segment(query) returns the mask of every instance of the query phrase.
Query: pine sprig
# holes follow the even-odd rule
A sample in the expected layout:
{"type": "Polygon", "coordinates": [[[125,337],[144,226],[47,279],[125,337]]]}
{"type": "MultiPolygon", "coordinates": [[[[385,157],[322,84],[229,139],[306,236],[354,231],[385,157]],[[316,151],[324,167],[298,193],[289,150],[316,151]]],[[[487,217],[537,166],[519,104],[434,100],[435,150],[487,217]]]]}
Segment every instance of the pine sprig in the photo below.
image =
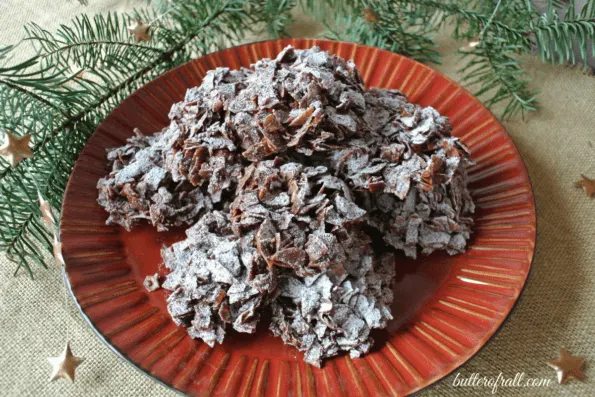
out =
{"type": "Polygon", "coordinates": [[[501,38],[484,39],[475,47],[465,50],[461,50],[462,58],[465,63],[460,71],[464,72],[463,83],[471,87],[480,86],[474,92],[475,97],[484,98],[484,104],[491,107],[501,102],[508,102],[501,115],[504,119],[520,112],[523,116],[526,112],[536,110],[537,104],[536,96],[529,87],[529,80],[517,59],[511,55],[523,49],[520,45],[508,44],[506,40],[501,38]]]}
{"type": "MultiPolygon", "coordinates": [[[[76,18],[53,34],[35,25],[29,25],[27,41],[34,45],[37,55],[24,63],[0,69],[0,103],[3,108],[0,117],[2,129],[19,135],[32,134],[32,149],[35,157],[23,161],[14,169],[4,159],[0,159],[0,249],[18,264],[17,271],[23,267],[31,276],[33,264],[44,266],[42,249],[51,251],[50,231],[42,224],[39,217],[38,192],[49,200],[54,209],[58,211],[71,169],[87,139],[107,114],[133,91],[164,72],[196,55],[211,51],[241,37],[253,23],[265,18],[259,14],[245,12],[250,5],[248,1],[240,0],[181,1],[173,2],[173,7],[165,17],[154,21],[151,43],[133,43],[126,26],[135,18],[150,17],[152,12],[145,10],[132,15],[110,14],[90,18],[83,16],[76,18]],[[80,70],[85,70],[85,78],[75,78],[80,70]]],[[[0,58],[10,57],[10,48],[1,48],[0,58]]]]}
{"type": "MultiPolygon", "coordinates": [[[[524,24],[531,17],[528,9],[519,5],[523,1],[511,0],[503,0],[499,2],[485,1],[485,2],[451,1],[420,0],[419,4],[439,15],[440,24],[449,23],[455,23],[454,37],[470,39],[477,35],[487,27],[493,34],[510,42],[527,42],[527,36],[524,24]],[[494,10],[497,5],[497,14],[493,15],[494,10]]],[[[419,3],[414,0],[401,0],[405,3],[412,5],[419,3]]]]}
{"type": "Polygon", "coordinates": [[[332,23],[324,22],[328,32],[325,37],[337,40],[356,42],[385,49],[405,55],[422,62],[440,63],[440,54],[436,51],[437,45],[432,41],[438,27],[427,24],[427,15],[414,8],[401,8],[390,2],[378,2],[365,8],[355,8],[356,15],[338,15],[334,18],[332,23]]]}
{"type": "Polygon", "coordinates": [[[297,4],[297,0],[264,0],[259,2],[254,2],[251,7],[253,12],[264,17],[264,18],[261,22],[265,25],[268,33],[271,38],[275,38],[288,37],[287,27],[293,22],[292,12],[297,4]]]}
{"type": "Polygon", "coordinates": [[[73,163],[85,142],[85,137],[79,132],[71,130],[70,134],[61,134],[49,140],[44,146],[39,149],[37,161],[30,163],[28,169],[17,168],[4,176],[0,185],[0,217],[2,221],[0,225],[0,248],[7,253],[8,257],[18,263],[17,271],[22,267],[32,276],[32,264],[36,263],[46,268],[40,249],[52,251],[51,233],[40,220],[40,210],[38,204],[38,192],[48,200],[53,206],[58,207],[61,200],[61,192],[65,189],[65,185],[73,163]],[[57,152],[63,153],[60,157],[54,157],[57,152]]]}
{"type": "Polygon", "coordinates": [[[575,11],[575,1],[571,0],[564,10],[566,16],[560,17],[554,3],[550,0],[546,12],[540,16],[537,22],[531,25],[532,31],[535,35],[541,57],[544,62],[560,63],[569,62],[573,64],[577,63],[575,49],[578,49],[580,56],[583,60],[584,68],[588,67],[586,62],[589,52],[595,55],[595,21],[595,1],[587,1],[579,13],[575,11]]]}

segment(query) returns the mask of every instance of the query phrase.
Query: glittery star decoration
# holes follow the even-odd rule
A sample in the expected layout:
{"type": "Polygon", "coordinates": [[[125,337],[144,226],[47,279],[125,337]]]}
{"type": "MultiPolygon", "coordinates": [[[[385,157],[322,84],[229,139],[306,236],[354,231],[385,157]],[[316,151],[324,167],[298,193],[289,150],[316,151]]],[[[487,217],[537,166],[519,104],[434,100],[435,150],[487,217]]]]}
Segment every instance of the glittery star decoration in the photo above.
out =
{"type": "Polygon", "coordinates": [[[42,216],[42,219],[45,225],[49,228],[53,225],[55,220],[49,202],[42,197],[40,192],[38,192],[39,203],[42,216]]]}
{"type": "Polygon", "coordinates": [[[143,284],[148,291],[152,292],[160,288],[159,277],[158,273],[153,274],[155,275],[150,276],[146,276],[145,280],[144,280],[143,284]]]}
{"type": "Polygon", "coordinates": [[[57,239],[56,235],[54,235],[53,248],[53,252],[55,261],[59,268],[65,265],[64,258],[62,252],[62,243],[57,239]]]}
{"type": "Polygon", "coordinates": [[[151,39],[150,35],[149,34],[150,25],[146,25],[142,23],[139,21],[135,21],[135,23],[129,26],[128,27],[129,32],[135,36],[135,39],[137,43],[141,41],[150,41],[151,39]]]}
{"type": "Polygon", "coordinates": [[[75,80],[78,80],[83,79],[86,72],[86,69],[83,68],[78,65],[74,64],[71,68],[72,72],[77,72],[75,76],[74,77],[75,80]]]}
{"type": "Polygon", "coordinates": [[[583,179],[579,181],[575,182],[575,186],[583,188],[583,189],[588,197],[593,198],[595,194],[595,180],[587,178],[585,175],[581,174],[581,175],[583,179]]]}
{"type": "Polygon", "coordinates": [[[459,49],[463,51],[467,50],[467,51],[472,49],[478,46],[480,43],[479,39],[476,38],[466,44],[459,49]]]}
{"type": "Polygon", "coordinates": [[[5,132],[5,140],[0,149],[0,155],[4,157],[8,160],[12,167],[16,167],[21,160],[33,157],[33,153],[30,148],[29,143],[31,138],[30,134],[20,137],[14,135],[8,132],[5,132]]]}
{"type": "Polygon", "coordinates": [[[363,11],[363,13],[364,19],[365,19],[369,22],[377,24],[379,22],[378,18],[376,14],[373,10],[369,8],[365,8],[363,11]]]}
{"type": "Polygon", "coordinates": [[[560,351],[560,357],[557,359],[548,361],[547,365],[556,370],[558,382],[562,384],[566,383],[570,379],[575,379],[584,382],[584,375],[582,370],[585,360],[583,357],[572,357],[568,352],[561,348],[560,351]]]}
{"type": "Polygon", "coordinates": [[[63,352],[60,356],[56,357],[51,357],[47,359],[53,367],[52,373],[50,377],[50,382],[60,378],[68,379],[72,382],[76,381],[75,380],[75,369],[82,363],[84,359],[73,355],[70,348],[69,343],[67,343],[65,348],[63,352]]]}

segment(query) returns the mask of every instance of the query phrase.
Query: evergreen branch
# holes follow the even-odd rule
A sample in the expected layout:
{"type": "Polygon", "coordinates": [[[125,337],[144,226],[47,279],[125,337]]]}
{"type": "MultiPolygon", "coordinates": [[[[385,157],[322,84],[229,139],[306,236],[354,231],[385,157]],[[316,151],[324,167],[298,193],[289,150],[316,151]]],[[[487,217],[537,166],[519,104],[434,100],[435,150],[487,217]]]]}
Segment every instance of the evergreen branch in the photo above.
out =
{"type": "Polygon", "coordinates": [[[5,59],[12,49],[14,47],[10,45],[8,46],[0,47],[0,60],[1,60],[5,59]]]}
{"type": "MultiPolygon", "coordinates": [[[[440,63],[440,54],[435,50],[437,46],[429,36],[435,32],[433,28],[428,29],[422,25],[417,25],[416,20],[411,20],[407,26],[400,23],[395,23],[394,19],[383,16],[378,17],[374,23],[361,16],[355,17],[349,16],[347,17],[337,17],[334,25],[326,25],[327,30],[326,37],[330,39],[361,43],[367,45],[382,48],[408,56],[421,62],[429,62],[440,63]]],[[[380,13],[374,15],[392,15],[380,13]]]]}
{"type": "MultiPolygon", "coordinates": [[[[364,9],[371,9],[378,15],[386,15],[376,11],[392,10],[394,16],[394,10],[409,10],[414,12],[427,24],[432,24],[435,28],[452,18],[457,26],[458,37],[468,37],[479,27],[490,25],[490,30],[494,32],[501,37],[505,37],[512,41],[526,40],[527,32],[525,28],[519,27],[524,19],[517,20],[514,26],[503,22],[497,18],[490,21],[491,8],[488,14],[465,8],[457,1],[417,0],[378,0],[374,1],[358,0],[302,0],[302,6],[313,14],[315,18],[331,25],[332,20],[340,17],[360,15],[364,9]],[[470,28],[465,33],[460,32],[465,24],[470,28]],[[326,8],[334,10],[331,15],[326,8]],[[327,7],[321,7],[322,3],[327,7]]],[[[402,21],[395,21],[395,23],[402,23],[402,21]]]]}
{"type": "Polygon", "coordinates": [[[591,50],[591,54],[595,55],[595,40],[593,40],[595,33],[595,1],[587,1],[578,15],[575,11],[575,0],[570,1],[567,8],[565,17],[561,18],[556,10],[552,1],[550,0],[547,11],[538,19],[537,23],[532,24],[532,31],[535,35],[540,55],[543,62],[551,61],[553,63],[571,62],[573,64],[577,63],[575,52],[575,48],[579,50],[585,69],[587,66],[589,46],[591,50]]]}
{"type": "Polygon", "coordinates": [[[0,84],[29,97],[31,99],[45,105],[49,108],[51,108],[63,115],[66,119],[72,119],[69,113],[40,95],[34,91],[28,90],[20,86],[16,83],[10,80],[0,79],[0,84]]]}
{"type": "Polygon", "coordinates": [[[48,153],[43,157],[29,164],[35,174],[18,169],[10,177],[3,179],[0,188],[4,200],[0,201],[0,216],[6,219],[7,207],[12,215],[9,222],[4,222],[0,227],[0,234],[3,238],[0,242],[0,248],[6,251],[9,256],[18,257],[21,261],[19,268],[24,267],[31,276],[32,274],[28,258],[32,259],[36,262],[45,267],[42,254],[38,251],[38,245],[51,252],[52,244],[49,238],[50,234],[41,223],[39,216],[40,212],[37,202],[37,191],[39,190],[44,196],[48,196],[48,191],[57,187],[63,189],[70,169],[68,162],[73,159],[84,144],[84,140],[78,140],[75,150],[68,149],[73,143],[72,137],[67,134],[63,134],[51,143],[59,152],[59,156],[55,157],[48,153]],[[62,181],[56,180],[59,174],[62,181]],[[39,188],[39,182],[45,183],[39,188]],[[59,166],[62,172],[56,171],[59,166]]]}
{"type": "MultiPolygon", "coordinates": [[[[32,100],[28,93],[24,93],[20,90],[15,90],[4,85],[0,85],[0,125],[6,130],[19,135],[24,135],[33,131],[37,132],[32,137],[32,141],[33,147],[41,146],[46,139],[51,136],[57,119],[61,118],[54,108],[50,107],[43,102],[32,100]]],[[[0,181],[7,175],[12,172],[12,168],[3,157],[0,162],[0,181]]]]}
{"type": "MultiPolygon", "coordinates": [[[[199,49],[208,49],[213,42],[209,36],[214,32],[225,32],[224,37],[235,38],[247,29],[246,17],[243,12],[246,2],[242,0],[221,1],[184,3],[177,11],[168,15],[172,30],[161,29],[157,37],[168,36],[167,46],[157,50],[143,45],[140,57],[121,48],[140,48],[117,40],[129,40],[125,24],[115,17],[94,17],[95,27],[102,28],[94,30],[88,18],[82,17],[74,22],[75,28],[61,27],[61,40],[40,29],[30,29],[30,40],[36,42],[39,53],[34,62],[10,71],[15,76],[30,76],[28,80],[18,79],[18,85],[5,78],[0,85],[0,96],[15,98],[20,95],[21,100],[18,104],[8,101],[6,106],[17,106],[5,120],[0,116],[3,125],[17,113],[21,114],[21,120],[31,120],[26,111],[41,104],[44,114],[52,119],[50,126],[32,122],[28,131],[33,134],[33,146],[34,158],[22,162],[15,168],[6,167],[0,175],[0,218],[7,220],[0,228],[0,248],[4,251],[32,276],[31,261],[44,263],[36,244],[47,243],[47,235],[36,229],[44,230],[38,218],[37,186],[41,186],[42,194],[47,195],[51,189],[57,193],[52,205],[58,207],[71,169],[86,140],[104,116],[136,88],[187,58],[183,54],[191,51],[192,44],[200,40],[199,49]],[[89,67],[92,75],[109,84],[103,87],[90,80],[76,81],[66,75],[66,62],[74,61],[89,67]],[[62,172],[47,173],[48,163],[57,166],[62,172]],[[73,114],[64,113],[62,106],[72,102],[73,114]],[[102,51],[88,44],[93,41],[102,41],[102,51]],[[99,66],[112,65],[117,71],[104,72],[99,66]],[[60,86],[59,82],[71,82],[75,87],[60,86]],[[54,72],[49,80],[45,75],[50,69],[54,72]],[[28,176],[23,174],[24,167],[29,170],[28,176]],[[30,68],[37,68],[37,72],[28,72],[30,68]],[[44,80],[52,83],[43,86],[44,80]],[[34,90],[22,88],[28,85],[34,90]]],[[[2,51],[3,57],[9,51],[2,51]]]]}
{"type": "Polygon", "coordinates": [[[474,95],[483,99],[486,106],[491,107],[501,102],[507,102],[506,106],[502,114],[502,118],[509,118],[520,112],[524,118],[525,112],[536,110],[537,102],[535,95],[528,87],[529,81],[518,60],[511,55],[522,49],[519,45],[508,44],[506,40],[501,38],[495,38],[488,40],[482,40],[475,48],[465,51],[461,51],[462,58],[467,61],[459,71],[465,74],[461,82],[472,87],[479,84],[479,88],[475,90],[474,95]]]}
{"type": "MultiPolygon", "coordinates": [[[[100,47],[103,46],[110,47],[115,46],[124,47],[128,47],[132,49],[145,51],[146,50],[154,52],[163,53],[162,49],[145,45],[129,42],[121,42],[110,40],[90,40],[69,44],[64,44],[63,46],[59,47],[54,50],[43,54],[44,59],[53,57],[54,56],[58,56],[64,53],[68,54],[79,47],[96,46],[100,47]]],[[[52,42],[44,38],[37,40],[43,41],[52,42]]]]}
{"type": "Polygon", "coordinates": [[[291,14],[296,5],[296,0],[263,0],[254,2],[251,11],[264,17],[261,22],[265,24],[268,35],[272,38],[288,37],[287,27],[294,21],[291,14]]]}
{"type": "Polygon", "coordinates": [[[314,19],[328,25],[331,20],[352,15],[358,15],[357,12],[366,7],[361,0],[301,0],[300,5],[302,9],[309,12],[314,19]]]}
{"type": "MultiPolygon", "coordinates": [[[[447,22],[452,18],[456,25],[455,38],[470,38],[477,34],[485,28],[496,36],[505,38],[510,42],[527,42],[527,31],[524,25],[530,16],[528,10],[518,8],[516,0],[507,0],[502,2],[503,6],[499,9],[496,19],[492,14],[496,6],[491,2],[478,2],[482,6],[481,11],[461,7],[460,2],[455,1],[451,2],[444,2],[432,0],[421,0],[420,3],[429,8],[442,13],[442,22],[447,22]],[[467,26],[467,31],[461,30],[467,26]],[[503,14],[507,16],[501,20],[503,14]],[[510,23],[503,22],[505,20],[510,23]]],[[[416,0],[402,0],[410,4],[415,4],[416,0]]]]}
{"type": "Polygon", "coordinates": [[[302,3],[302,6],[308,8],[316,17],[320,18],[327,29],[325,36],[332,39],[356,42],[397,52],[423,62],[440,62],[440,57],[433,39],[437,27],[428,23],[428,13],[420,7],[403,6],[400,1],[377,1],[371,2],[352,0],[327,0],[323,2],[335,13],[321,12],[319,9],[320,3],[307,0],[302,3]]]}
{"type": "Polygon", "coordinates": [[[131,17],[110,13],[104,15],[96,15],[92,20],[84,14],[72,20],[73,27],[62,25],[54,35],[35,24],[26,27],[27,36],[26,40],[32,43],[39,52],[39,61],[42,66],[67,69],[75,64],[79,67],[87,69],[111,67],[117,66],[110,60],[121,59],[144,61],[154,53],[161,54],[163,50],[151,45],[133,43],[127,27],[132,21],[131,17]]]}

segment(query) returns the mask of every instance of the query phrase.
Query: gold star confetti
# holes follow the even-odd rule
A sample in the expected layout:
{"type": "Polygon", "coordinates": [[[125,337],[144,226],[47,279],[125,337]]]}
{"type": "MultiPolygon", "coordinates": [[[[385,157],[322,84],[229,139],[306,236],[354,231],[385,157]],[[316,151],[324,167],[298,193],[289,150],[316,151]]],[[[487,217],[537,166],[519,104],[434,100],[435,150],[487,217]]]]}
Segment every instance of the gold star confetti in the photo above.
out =
{"type": "Polygon", "coordinates": [[[70,79],[64,80],[62,84],[67,84],[72,82],[73,81],[79,81],[84,79],[85,74],[87,70],[86,69],[81,67],[75,63],[76,64],[72,64],[69,68],[68,71],[72,76],[70,79]]]}
{"type": "Polygon", "coordinates": [[[54,233],[53,250],[54,258],[56,263],[60,268],[65,265],[64,258],[62,252],[62,243],[58,240],[56,235],[54,233]]]}
{"type": "Polygon", "coordinates": [[[73,355],[70,348],[69,343],[67,343],[65,348],[63,352],[60,356],[56,357],[51,357],[47,359],[53,367],[52,373],[50,377],[50,382],[60,378],[68,379],[72,382],[76,381],[75,380],[75,369],[82,363],[84,359],[73,355]]]}
{"type": "Polygon", "coordinates": [[[149,34],[150,25],[146,25],[142,23],[139,21],[135,21],[135,23],[129,26],[128,27],[129,32],[135,36],[135,39],[137,43],[141,41],[150,41],[151,39],[150,35],[149,34]]]}
{"type": "Polygon", "coordinates": [[[143,284],[148,291],[152,292],[160,288],[159,277],[158,273],[153,274],[155,275],[150,276],[146,276],[145,280],[144,280],[143,284]]]}
{"type": "Polygon", "coordinates": [[[560,357],[557,359],[548,361],[546,364],[556,370],[558,382],[562,384],[566,383],[568,379],[575,379],[584,382],[584,375],[582,370],[585,360],[583,357],[572,357],[568,352],[563,349],[560,349],[560,357]]]}
{"type": "Polygon", "coordinates": [[[71,69],[73,73],[76,72],[76,74],[74,77],[75,80],[78,80],[83,79],[86,72],[86,69],[79,66],[80,65],[74,64],[71,68],[71,69]]]}
{"type": "Polygon", "coordinates": [[[49,228],[53,225],[55,220],[49,202],[42,197],[40,192],[38,192],[39,203],[42,216],[42,219],[45,225],[49,228]]]}
{"type": "Polygon", "coordinates": [[[473,40],[469,42],[465,45],[460,48],[460,50],[464,51],[467,50],[467,51],[472,49],[476,47],[480,44],[480,41],[477,39],[473,39],[473,40]]]}
{"type": "Polygon", "coordinates": [[[365,19],[369,22],[377,24],[379,22],[378,18],[376,14],[373,10],[369,8],[365,8],[363,11],[363,13],[364,19],[365,19]]]}
{"type": "Polygon", "coordinates": [[[595,180],[587,178],[585,175],[581,174],[581,175],[583,179],[579,181],[575,182],[575,186],[578,187],[582,187],[588,197],[592,198],[595,194],[595,180]]]}
{"type": "Polygon", "coordinates": [[[0,148],[0,155],[4,157],[8,160],[12,167],[16,167],[21,160],[33,157],[33,153],[30,148],[29,143],[31,138],[30,134],[20,137],[14,135],[8,132],[5,132],[5,140],[3,144],[0,148]]]}

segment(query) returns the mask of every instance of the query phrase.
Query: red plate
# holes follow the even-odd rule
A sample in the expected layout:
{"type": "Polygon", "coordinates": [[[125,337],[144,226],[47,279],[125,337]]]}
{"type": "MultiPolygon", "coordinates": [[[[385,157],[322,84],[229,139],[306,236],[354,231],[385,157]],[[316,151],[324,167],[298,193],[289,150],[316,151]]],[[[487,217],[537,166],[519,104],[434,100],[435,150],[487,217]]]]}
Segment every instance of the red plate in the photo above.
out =
{"type": "Polygon", "coordinates": [[[328,396],[401,395],[415,392],[441,379],[469,360],[495,334],[515,305],[526,281],[533,257],[536,234],[535,206],[530,182],[520,155],[500,123],[479,101],[458,85],[434,70],[405,57],[384,50],[348,43],[306,39],[261,42],[228,49],[205,56],[177,68],[146,85],[128,98],[102,123],[86,145],[75,166],[67,188],[62,211],[61,235],[67,281],[83,314],[102,339],[121,356],[157,380],[190,395],[264,396],[283,395],[328,396]],[[477,208],[474,236],[465,254],[452,257],[436,254],[414,261],[403,258],[398,267],[393,312],[395,319],[388,329],[375,334],[376,345],[372,353],[361,359],[352,359],[344,355],[327,361],[321,370],[302,362],[302,354],[272,336],[263,322],[255,335],[230,332],[224,343],[213,348],[191,338],[171,321],[165,306],[166,292],[162,290],[149,294],[141,284],[145,276],[156,272],[161,261],[159,250],[163,242],[168,244],[183,238],[183,231],[159,233],[149,226],[136,227],[132,232],[103,224],[108,216],[96,203],[96,181],[108,172],[105,149],[122,145],[135,126],[144,131],[156,131],[167,125],[170,105],[183,99],[186,89],[198,85],[207,70],[220,66],[234,68],[245,67],[264,57],[273,57],[289,43],[299,49],[315,45],[347,59],[354,59],[368,87],[399,88],[414,102],[432,106],[451,119],[454,132],[469,148],[476,164],[470,171],[470,185],[477,208]]]}

